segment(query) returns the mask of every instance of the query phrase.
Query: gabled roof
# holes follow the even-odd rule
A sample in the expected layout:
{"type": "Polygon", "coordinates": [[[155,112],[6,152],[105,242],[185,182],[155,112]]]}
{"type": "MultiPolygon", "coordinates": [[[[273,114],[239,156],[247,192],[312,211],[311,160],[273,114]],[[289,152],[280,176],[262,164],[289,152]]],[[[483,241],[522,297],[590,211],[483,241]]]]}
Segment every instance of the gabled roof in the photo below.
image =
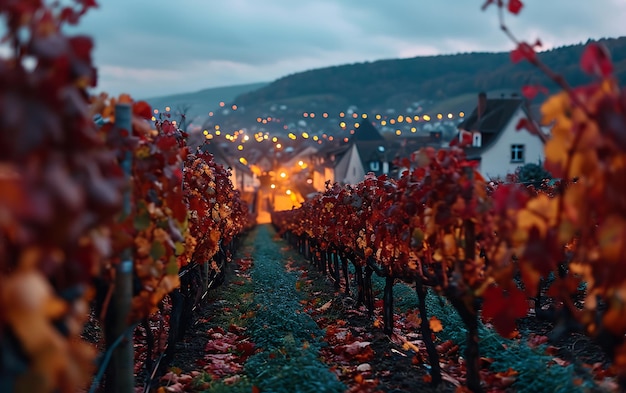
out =
{"type": "Polygon", "coordinates": [[[481,153],[489,148],[498,138],[501,133],[509,123],[518,109],[527,110],[523,100],[519,98],[487,98],[485,108],[482,116],[478,117],[478,108],[475,108],[472,112],[463,122],[459,124],[458,129],[468,131],[479,131],[481,134],[481,147],[466,147],[465,150],[468,158],[473,158],[480,157],[481,153]]]}
{"type": "Polygon", "coordinates": [[[485,134],[496,134],[503,130],[513,115],[523,102],[521,98],[499,98],[495,99],[487,99],[484,112],[479,120],[478,111],[476,107],[471,114],[457,127],[469,131],[480,131],[483,135],[483,139],[485,134]]]}
{"type": "Polygon", "coordinates": [[[362,119],[359,123],[359,127],[355,129],[355,132],[351,139],[353,141],[386,141],[380,133],[369,120],[362,119]]]}

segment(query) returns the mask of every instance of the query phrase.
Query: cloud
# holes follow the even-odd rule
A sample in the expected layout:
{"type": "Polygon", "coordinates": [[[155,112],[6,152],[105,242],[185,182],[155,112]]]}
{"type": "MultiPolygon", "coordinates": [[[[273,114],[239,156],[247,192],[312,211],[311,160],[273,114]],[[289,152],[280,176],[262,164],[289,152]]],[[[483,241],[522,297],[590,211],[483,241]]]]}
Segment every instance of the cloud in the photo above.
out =
{"type": "MultiPolygon", "coordinates": [[[[179,0],[175,3],[156,0],[101,0],[101,7],[87,15],[77,30],[93,36],[96,43],[94,58],[100,69],[100,89],[116,94],[122,89],[136,96],[192,91],[208,87],[272,80],[291,73],[327,66],[391,58],[476,51],[503,51],[512,49],[514,45],[499,29],[496,7],[481,12],[482,0],[435,0],[429,1],[381,0],[233,0],[220,2],[207,0],[179,0]]],[[[507,15],[506,23],[519,39],[530,41],[541,38],[547,48],[583,42],[590,38],[615,37],[623,34],[623,22],[626,18],[626,3],[621,0],[599,0],[574,3],[570,0],[535,1],[527,0],[520,16],[507,15]]]]}

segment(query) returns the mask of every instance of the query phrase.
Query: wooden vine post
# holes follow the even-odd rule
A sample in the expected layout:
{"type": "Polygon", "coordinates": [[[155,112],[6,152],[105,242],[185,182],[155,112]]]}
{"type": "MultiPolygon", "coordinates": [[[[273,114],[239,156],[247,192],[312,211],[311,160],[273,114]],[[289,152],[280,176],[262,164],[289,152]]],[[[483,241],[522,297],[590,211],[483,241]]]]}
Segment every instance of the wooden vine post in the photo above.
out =
{"type": "MultiPolygon", "coordinates": [[[[134,358],[132,336],[133,331],[129,329],[128,320],[131,309],[133,290],[133,272],[132,249],[128,248],[123,251],[120,262],[116,268],[115,275],[114,290],[109,308],[106,314],[107,316],[105,330],[106,344],[108,349],[112,348],[112,357],[107,369],[105,388],[106,393],[132,393],[134,389],[134,358]]],[[[130,104],[117,104],[115,108],[115,128],[126,130],[130,133],[132,132],[132,109],[130,104]]],[[[132,154],[129,150],[125,155],[122,165],[123,170],[129,179],[132,167],[132,154]]],[[[131,213],[131,190],[127,190],[124,196],[122,213],[125,217],[131,213]]]]}

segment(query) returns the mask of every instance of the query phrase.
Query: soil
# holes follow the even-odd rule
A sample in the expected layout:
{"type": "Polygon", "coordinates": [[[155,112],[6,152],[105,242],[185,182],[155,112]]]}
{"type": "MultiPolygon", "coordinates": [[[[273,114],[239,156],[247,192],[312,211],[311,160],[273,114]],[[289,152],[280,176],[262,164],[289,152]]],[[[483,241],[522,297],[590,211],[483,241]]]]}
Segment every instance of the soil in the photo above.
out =
{"type": "MultiPolygon", "coordinates": [[[[259,255],[259,243],[264,249],[262,254],[276,253],[283,262],[286,270],[300,275],[296,285],[304,309],[321,328],[329,330],[334,326],[346,328],[350,335],[367,341],[374,354],[366,359],[335,356],[332,342],[320,351],[320,356],[346,386],[346,392],[391,392],[395,393],[416,392],[463,392],[463,378],[452,373],[444,373],[444,382],[436,388],[430,384],[429,366],[423,350],[416,353],[405,347],[397,337],[390,338],[382,332],[377,314],[370,316],[363,309],[356,306],[353,298],[338,290],[330,278],[318,272],[315,267],[289,247],[285,241],[277,237],[270,225],[253,230],[235,257],[251,261],[254,270],[254,257],[259,255]],[[268,236],[260,241],[251,241],[257,236],[268,236]]],[[[240,302],[229,295],[234,290],[240,290],[245,276],[239,263],[231,263],[226,266],[225,281],[222,286],[212,291],[195,311],[194,322],[178,345],[171,365],[178,374],[195,374],[205,366],[206,345],[211,340],[207,332],[238,316],[243,319],[245,310],[233,316],[231,312],[241,306],[240,302]],[[231,319],[223,318],[228,314],[231,319]]],[[[574,371],[587,375],[591,372],[588,365],[594,365],[599,370],[604,370],[611,364],[602,351],[587,337],[581,334],[566,334],[549,344],[555,358],[574,365],[574,371]]],[[[525,334],[539,337],[548,336],[553,329],[553,325],[530,316],[519,321],[519,330],[525,334]]],[[[606,383],[601,388],[584,390],[598,392],[617,391],[613,383],[606,383]]],[[[400,337],[415,337],[415,332],[399,331],[400,337]]],[[[463,362],[458,357],[453,361],[442,357],[442,362],[463,362]]],[[[486,387],[488,391],[517,391],[511,388],[494,390],[486,387]]],[[[262,392],[258,388],[253,387],[252,392],[262,392]]],[[[454,365],[449,369],[456,369],[454,365]]]]}

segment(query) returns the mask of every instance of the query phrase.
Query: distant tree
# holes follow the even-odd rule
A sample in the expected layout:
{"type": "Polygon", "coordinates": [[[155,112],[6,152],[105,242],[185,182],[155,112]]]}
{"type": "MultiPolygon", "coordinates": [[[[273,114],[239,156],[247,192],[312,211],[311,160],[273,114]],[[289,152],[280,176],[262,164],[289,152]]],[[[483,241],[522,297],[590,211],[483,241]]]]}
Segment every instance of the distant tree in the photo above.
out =
{"type": "Polygon", "coordinates": [[[531,185],[538,189],[544,184],[544,180],[548,180],[552,179],[552,175],[544,168],[542,163],[541,162],[537,163],[528,163],[524,165],[519,167],[516,172],[519,182],[529,185],[531,185]]]}
{"type": "Polygon", "coordinates": [[[185,103],[181,104],[180,104],[176,106],[175,114],[176,118],[172,120],[176,120],[178,127],[182,130],[186,130],[187,115],[191,107],[191,104],[185,103]]]}

